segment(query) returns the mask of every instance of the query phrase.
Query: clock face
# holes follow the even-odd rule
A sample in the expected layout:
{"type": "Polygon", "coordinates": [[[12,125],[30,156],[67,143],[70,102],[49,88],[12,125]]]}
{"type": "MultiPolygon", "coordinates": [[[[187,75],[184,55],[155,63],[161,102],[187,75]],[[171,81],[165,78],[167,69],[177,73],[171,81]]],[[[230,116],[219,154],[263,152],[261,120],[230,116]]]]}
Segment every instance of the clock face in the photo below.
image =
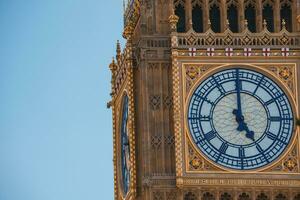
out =
{"type": "Polygon", "coordinates": [[[273,81],[266,76],[258,72],[246,69],[237,68],[235,69],[229,69],[218,72],[212,75],[205,80],[196,88],[191,97],[188,107],[188,118],[189,130],[194,142],[203,154],[211,160],[220,165],[231,169],[242,170],[249,170],[259,168],[269,164],[275,160],[282,154],[289,144],[292,137],[294,122],[292,109],[288,98],[281,88],[273,81]]]}
{"type": "Polygon", "coordinates": [[[124,96],[123,101],[122,117],[121,126],[121,163],[123,191],[126,195],[127,194],[130,182],[130,153],[129,136],[127,124],[128,122],[128,97],[126,96],[124,96]]]}

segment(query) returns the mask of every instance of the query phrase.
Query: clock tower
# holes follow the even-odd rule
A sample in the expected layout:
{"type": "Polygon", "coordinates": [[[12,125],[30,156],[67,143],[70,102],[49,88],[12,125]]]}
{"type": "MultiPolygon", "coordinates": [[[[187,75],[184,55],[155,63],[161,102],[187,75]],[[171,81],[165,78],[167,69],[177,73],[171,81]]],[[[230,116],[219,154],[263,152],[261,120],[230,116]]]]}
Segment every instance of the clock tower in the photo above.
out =
{"type": "Polygon", "coordinates": [[[109,67],[112,73],[111,92],[112,99],[108,105],[113,110],[114,168],[115,200],[300,200],[300,131],[298,127],[300,91],[300,0],[125,0],[124,5],[124,36],[127,45],[123,48],[117,43],[116,55],[109,67]]]}

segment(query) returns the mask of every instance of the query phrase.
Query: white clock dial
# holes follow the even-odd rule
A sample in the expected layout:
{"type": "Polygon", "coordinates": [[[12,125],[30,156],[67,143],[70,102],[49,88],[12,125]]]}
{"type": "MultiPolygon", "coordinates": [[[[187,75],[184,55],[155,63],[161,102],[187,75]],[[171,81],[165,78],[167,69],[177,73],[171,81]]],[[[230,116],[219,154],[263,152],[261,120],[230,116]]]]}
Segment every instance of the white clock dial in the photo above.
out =
{"type": "Polygon", "coordinates": [[[258,72],[251,70],[239,68],[220,71],[212,75],[201,82],[193,92],[188,107],[188,117],[189,131],[196,145],[202,153],[215,163],[228,168],[240,170],[256,169],[267,165],[275,161],[286,150],[290,143],[292,137],[294,126],[294,121],[292,108],[287,96],[281,88],[270,78],[258,72]]]}

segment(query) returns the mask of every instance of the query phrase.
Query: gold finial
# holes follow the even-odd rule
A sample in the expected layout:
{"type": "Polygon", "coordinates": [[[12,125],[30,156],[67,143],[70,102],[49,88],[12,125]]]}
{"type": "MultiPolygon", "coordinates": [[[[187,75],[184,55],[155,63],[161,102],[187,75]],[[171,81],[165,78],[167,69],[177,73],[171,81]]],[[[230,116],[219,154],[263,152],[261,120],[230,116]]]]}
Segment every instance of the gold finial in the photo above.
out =
{"type": "Polygon", "coordinates": [[[229,29],[229,25],[230,25],[228,18],[226,21],[226,29],[229,29]]]}
{"type": "Polygon", "coordinates": [[[264,19],[263,24],[263,28],[266,29],[267,27],[267,23],[266,19],[264,19]]]}
{"type": "Polygon", "coordinates": [[[189,24],[191,29],[193,29],[193,23],[192,19],[189,19],[189,24]]]}
{"type": "Polygon", "coordinates": [[[297,17],[297,21],[300,25],[300,15],[298,15],[297,17]]]}
{"type": "Polygon", "coordinates": [[[113,74],[114,74],[115,70],[117,69],[117,65],[116,65],[114,57],[112,57],[112,61],[110,65],[109,66],[109,67],[113,74]]]}
{"type": "Polygon", "coordinates": [[[248,19],[244,20],[245,29],[248,29],[248,20],[246,20],[248,19]]]}
{"type": "Polygon", "coordinates": [[[211,22],[209,18],[208,20],[208,27],[210,30],[211,26],[211,22]]]}
{"type": "Polygon", "coordinates": [[[172,13],[169,18],[170,27],[172,32],[176,32],[177,28],[177,25],[179,18],[176,14],[175,16],[174,10],[174,8],[172,12],[172,13]]]}
{"type": "Polygon", "coordinates": [[[285,19],[282,19],[281,26],[282,24],[282,29],[286,29],[286,24],[285,19]]]}

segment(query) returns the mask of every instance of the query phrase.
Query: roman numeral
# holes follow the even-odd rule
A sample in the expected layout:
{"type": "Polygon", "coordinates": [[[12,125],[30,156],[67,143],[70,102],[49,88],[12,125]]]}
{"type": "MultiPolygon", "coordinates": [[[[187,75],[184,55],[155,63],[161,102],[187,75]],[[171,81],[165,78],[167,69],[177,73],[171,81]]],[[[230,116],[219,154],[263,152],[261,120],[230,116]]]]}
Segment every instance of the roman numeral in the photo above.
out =
{"type": "Polygon", "coordinates": [[[263,104],[265,104],[267,106],[271,104],[277,100],[273,98],[263,104]]]}
{"type": "Polygon", "coordinates": [[[240,147],[239,150],[239,157],[243,159],[245,157],[245,153],[244,148],[240,147]]]}
{"type": "Polygon", "coordinates": [[[264,79],[264,77],[261,77],[261,78],[258,84],[257,85],[256,89],[254,90],[253,95],[256,93],[261,84],[264,79]]]}
{"type": "Polygon", "coordinates": [[[202,100],[207,102],[213,105],[213,102],[212,102],[206,98],[201,96],[197,94],[195,94],[195,96],[202,100]]]}
{"type": "Polygon", "coordinates": [[[268,138],[270,138],[272,140],[276,140],[277,139],[277,135],[274,134],[270,132],[267,132],[266,134],[268,138]]]}
{"type": "Polygon", "coordinates": [[[277,122],[282,120],[284,119],[279,116],[278,117],[276,116],[277,117],[273,116],[272,118],[272,116],[268,119],[271,121],[272,121],[276,122],[277,120],[277,122]]]}
{"type": "Polygon", "coordinates": [[[265,154],[264,155],[264,151],[258,143],[256,143],[256,147],[257,149],[263,156],[266,160],[268,163],[269,161],[265,154]]]}
{"type": "Polygon", "coordinates": [[[228,148],[228,144],[227,143],[223,143],[220,148],[219,151],[223,154],[225,154],[228,148]]]}
{"type": "Polygon", "coordinates": [[[256,147],[259,152],[262,153],[264,152],[260,145],[258,144],[256,144],[256,147]]]}
{"type": "Polygon", "coordinates": [[[222,94],[226,93],[225,92],[225,90],[221,84],[219,84],[219,83],[213,75],[213,79],[215,83],[216,84],[218,89],[221,93],[222,94]]]}
{"type": "Polygon", "coordinates": [[[281,94],[277,96],[264,103],[266,106],[271,104],[277,100],[278,99],[284,96],[284,94],[281,94]]]}
{"type": "Polygon", "coordinates": [[[207,133],[203,136],[209,141],[214,138],[216,137],[216,133],[213,131],[211,131],[207,133]]]}
{"type": "Polygon", "coordinates": [[[198,117],[190,117],[187,119],[191,120],[195,120],[206,121],[210,121],[211,119],[211,117],[209,116],[202,116],[198,117]]]}

